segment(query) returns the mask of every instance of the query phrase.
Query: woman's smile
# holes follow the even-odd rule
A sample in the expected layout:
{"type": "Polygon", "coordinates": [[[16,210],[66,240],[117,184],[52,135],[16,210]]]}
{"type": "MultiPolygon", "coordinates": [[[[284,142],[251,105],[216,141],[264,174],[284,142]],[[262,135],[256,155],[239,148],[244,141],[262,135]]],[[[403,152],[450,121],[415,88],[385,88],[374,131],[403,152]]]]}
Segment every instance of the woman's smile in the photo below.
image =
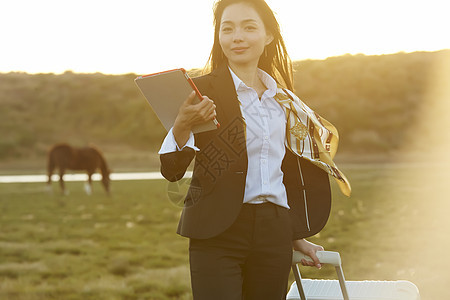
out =
{"type": "Polygon", "coordinates": [[[231,50],[237,54],[241,54],[245,52],[249,47],[233,47],[231,50]]]}

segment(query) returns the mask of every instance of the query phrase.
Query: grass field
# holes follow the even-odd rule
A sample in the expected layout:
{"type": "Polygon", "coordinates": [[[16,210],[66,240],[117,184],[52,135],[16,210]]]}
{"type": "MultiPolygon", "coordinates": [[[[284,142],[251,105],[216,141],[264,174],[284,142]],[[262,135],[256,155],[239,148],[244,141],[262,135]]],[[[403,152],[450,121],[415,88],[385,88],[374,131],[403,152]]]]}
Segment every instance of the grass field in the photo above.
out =
{"type": "MultiPolygon", "coordinates": [[[[175,231],[181,209],[168,199],[168,184],[161,180],[150,181],[121,181],[112,183],[113,197],[107,197],[96,181],[93,196],[84,195],[82,182],[68,182],[69,196],[61,196],[54,183],[55,192],[51,195],[46,192],[44,183],[0,184],[0,299],[16,300],[73,299],[191,299],[187,250],[187,240],[176,235],[175,231]]],[[[449,184],[446,166],[422,164],[412,166],[389,164],[344,165],[354,189],[352,197],[348,199],[338,194],[336,187],[331,217],[324,230],[309,240],[321,244],[328,250],[340,251],[345,273],[347,280],[410,280],[418,286],[423,300],[450,299],[450,265],[446,250],[450,248],[449,184]],[[426,174],[426,178],[421,178],[418,174],[426,174]]],[[[335,278],[333,267],[325,266],[321,271],[302,267],[304,277],[335,278]]]]}

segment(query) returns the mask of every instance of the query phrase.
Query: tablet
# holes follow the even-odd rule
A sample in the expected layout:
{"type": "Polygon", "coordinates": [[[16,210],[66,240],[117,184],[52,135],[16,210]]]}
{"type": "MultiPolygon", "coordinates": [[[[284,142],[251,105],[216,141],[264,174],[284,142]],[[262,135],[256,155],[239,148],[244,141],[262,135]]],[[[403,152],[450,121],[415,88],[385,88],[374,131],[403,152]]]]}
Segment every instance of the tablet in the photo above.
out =
{"type": "MultiPolygon", "coordinates": [[[[203,99],[201,95],[192,80],[183,68],[177,69],[136,77],[135,82],[142,93],[152,108],[167,131],[172,127],[174,123],[181,105],[194,90],[197,96],[193,103],[197,103],[203,99]]],[[[193,133],[197,133],[217,129],[220,125],[216,119],[196,125],[192,129],[193,133]]]]}

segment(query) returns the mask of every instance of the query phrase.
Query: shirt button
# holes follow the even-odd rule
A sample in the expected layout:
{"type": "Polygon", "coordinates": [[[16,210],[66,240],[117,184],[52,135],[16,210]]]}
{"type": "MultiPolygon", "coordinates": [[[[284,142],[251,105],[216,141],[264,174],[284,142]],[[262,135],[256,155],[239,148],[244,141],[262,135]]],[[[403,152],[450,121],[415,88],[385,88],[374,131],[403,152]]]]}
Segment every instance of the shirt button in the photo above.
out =
{"type": "Polygon", "coordinates": [[[262,159],[262,163],[265,164],[266,162],[266,160],[264,159],[262,159]]]}
{"type": "Polygon", "coordinates": [[[264,140],[268,140],[268,136],[264,136],[264,140]]]}

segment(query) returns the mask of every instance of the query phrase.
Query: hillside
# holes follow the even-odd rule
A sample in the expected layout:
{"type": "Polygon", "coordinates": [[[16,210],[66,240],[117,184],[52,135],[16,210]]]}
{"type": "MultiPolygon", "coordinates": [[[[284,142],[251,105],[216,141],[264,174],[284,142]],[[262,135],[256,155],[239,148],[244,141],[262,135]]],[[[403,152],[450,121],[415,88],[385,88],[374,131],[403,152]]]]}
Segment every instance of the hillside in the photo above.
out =
{"type": "MultiPolygon", "coordinates": [[[[165,133],[164,129],[134,84],[135,74],[114,75],[94,74],[76,74],[69,71],[61,75],[50,74],[0,73],[0,162],[23,157],[42,157],[50,145],[56,142],[66,141],[76,145],[82,145],[92,142],[104,149],[127,149],[139,151],[157,151],[165,133]]],[[[421,109],[426,104],[427,90],[435,67],[443,56],[450,57],[450,51],[400,53],[380,56],[348,55],[319,60],[294,61],[295,77],[295,91],[306,103],[338,128],[341,136],[340,153],[375,154],[387,154],[399,148],[403,142],[412,138],[414,134],[408,128],[419,120],[421,109]]],[[[190,72],[198,74],[198,69],[190,72]]]]}
{"type": "Polygon", "coordinates": [[[378,56],[366,56],[362,55],[334,57],[323,61],[304,61],[295,63],[296,75],[296,93],[301,97],[314,109],[334,124],[339,130],[341,137],[341,150],[362,153],[388,153],[396,150],[405,142],[410,142],[418,134],[417,130],[421,130],[420,119],[424,108],[435,99],[429,99],[431,83],[436,80],[435,73],[445,55],[447,61],[450,57],[450,50],[430,53],[420,52],[406,54],[402,53],[378,56]]]}

